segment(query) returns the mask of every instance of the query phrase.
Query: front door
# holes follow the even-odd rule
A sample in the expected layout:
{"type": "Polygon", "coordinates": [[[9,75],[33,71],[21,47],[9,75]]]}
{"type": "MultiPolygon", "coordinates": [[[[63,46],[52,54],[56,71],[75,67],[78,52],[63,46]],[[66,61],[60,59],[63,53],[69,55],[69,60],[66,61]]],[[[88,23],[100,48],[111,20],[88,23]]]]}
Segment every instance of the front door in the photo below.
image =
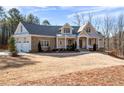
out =
{"type": "Polygon", "coordinates": [[[79,40],[79,47],[82,48],[82,40],[79,40]]]}

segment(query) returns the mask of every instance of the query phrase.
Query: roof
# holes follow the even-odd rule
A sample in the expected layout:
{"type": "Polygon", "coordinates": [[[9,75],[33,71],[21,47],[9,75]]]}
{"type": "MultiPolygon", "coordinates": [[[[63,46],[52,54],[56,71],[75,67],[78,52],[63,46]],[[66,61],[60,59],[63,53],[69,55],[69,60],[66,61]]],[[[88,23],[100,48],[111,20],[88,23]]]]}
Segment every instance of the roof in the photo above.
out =
{"type": "Polygon", "coordinates": [[[92,26],[90,22],[87,22],[81,26],[80,27],[78,30],[78,32],[79,32],[83,31],[86,26],[88,25],[92,26]]]}
{"type": "MultiPolygon", "coordinates": [[[[57,32],[59,34],[60,31],[59,31],[61,27],[64,27],[62,26],[49,26],[34,24],[28,23],[22,22],[22,23],[27,30],[28,30],[29,34],[42,35],[52,36],[56,36],[57,32]]],[[[90,37],[94,37],[92,38],[97,37],[103,37],[101,33],[97,31],[96,33],[92,33],[86,34],[90,37]]],[[[73,28],[72,31],[73,34],[79,34],[78,31],[78,29],[81,27],[77,26],[70,26],[73,28]]]]}
{"type": "Polygon", "coordinates": [[[88,33],[88,36],[94,38],[99,37],[97,38],[102,38],[103,37],[101,33],[97,31],[94,33],[88,33]]]}
{"type": "MultiPolygon", "coordinates": [[[[59,31],[62,26],[49,26],[34,24],[28,23],[22,22],[22,23],[27,30],[28,30],[29,34],[43,35],[56,36],[57,33],[59,33],[59,31]]],[[[73,30],[72,31],[73,34],[76,34],[79,28],[79,26],[72,26],[73,30]]]]}

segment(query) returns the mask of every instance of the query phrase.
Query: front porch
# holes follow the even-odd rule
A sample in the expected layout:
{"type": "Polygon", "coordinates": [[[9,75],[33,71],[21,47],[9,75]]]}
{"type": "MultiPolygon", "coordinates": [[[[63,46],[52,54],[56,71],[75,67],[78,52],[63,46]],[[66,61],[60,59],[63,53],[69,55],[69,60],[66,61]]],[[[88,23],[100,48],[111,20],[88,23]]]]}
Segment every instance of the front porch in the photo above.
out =
{"type": "Polygon", "coordinates": [[[63,36],[64,37],[60,36],[62,37],[58,36],[56,39],[56,49],[66,49],[70,46],[75,46],[77,50],[78,49],[81,50],[79,49],[84,49],[89,50],[94,48],[95,46],[96,50],[99,48],[99,38],[93,38],[89,37],[91,38],[87,37],[77,37],[63,36]]]}

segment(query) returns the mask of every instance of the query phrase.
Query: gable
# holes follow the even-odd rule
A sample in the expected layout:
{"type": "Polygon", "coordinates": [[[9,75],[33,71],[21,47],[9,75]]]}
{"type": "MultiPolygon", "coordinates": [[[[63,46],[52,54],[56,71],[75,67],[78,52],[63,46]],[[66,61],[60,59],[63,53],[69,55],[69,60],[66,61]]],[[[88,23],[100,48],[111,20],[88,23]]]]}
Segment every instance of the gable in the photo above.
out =
{"type": "Polygon", "coordinates": [[[80,34],[78,35],[87,35],[86,31],[82,31],[78,33],[80,34]]]}
{"type": "Polygon", "coordinates": [[[61,29],[61,33],[64,34],[65,34],[65,31],[63,30],[68,29],[68,35],[69,33],[72,34],[72,28],[70,24],[67,23],[63,25],[60,29],[61,29]]]}
{"type": "Polygon", "coordinates": [[[78,33],[79,31],[79,35],[87,36],[93,38],[103,38],[102,34],[96,31],[96,30],[92,25],[92,24],[88,22],[89,23],[87,23],[79,28],[78,33]],[[87,28],[90,28],[90,31],[87,31],[87,28]]]}
{"type": "Polygon", "coordinates": [[[14,34],[16,35],[23,34],[29,34],[28,30],[24,27],[24,25],[20,22],[18,25],[16,30],[14,34]]]}
{"type": "Polygon", "coordinates": [[[92,25],[92,24],[88,22],[89,23],[86,23],[79,28],[78,32],[83,32],[83,31],[87,33],[86,30],[87,32],[87,28],[90,28],[91,32],[92,34],[92,32],[96,32],[96,30],[92,25]]]}

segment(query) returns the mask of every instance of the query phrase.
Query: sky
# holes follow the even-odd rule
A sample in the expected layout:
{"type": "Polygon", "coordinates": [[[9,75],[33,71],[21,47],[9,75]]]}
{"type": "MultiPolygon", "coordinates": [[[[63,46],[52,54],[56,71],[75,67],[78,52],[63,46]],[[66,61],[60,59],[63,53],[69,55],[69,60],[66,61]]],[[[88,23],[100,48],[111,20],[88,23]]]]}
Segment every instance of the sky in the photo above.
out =
{"type": "Polygon", "coordinates": [[[16,8],[19,9],[20,12],[24,15],[28,15],[30,13],[34,14],[34,15],[39,17],[41,24],[42,22],[42,21],[46,19],[50,21],[49,22],[53,25],[64,25],[65,23],[69,23],[73,25],[76,25],[73,22],[75,13],[77,13],[81,15],[82,13],[85,17],[86,16],[90,13],[92,14],[94,18],[98,17],[102,17],[101,18],[105,15],[113,16],[117,17],[116,16],[122,13],[124,13],[124,7],[116,7],[112,6],[114,7],[96,6],[40,6],[42,7],[38,6],[40,7],[32,6],[4,6],[4,7],[6,10],[7,11],[12,8],[16,8]]]}

